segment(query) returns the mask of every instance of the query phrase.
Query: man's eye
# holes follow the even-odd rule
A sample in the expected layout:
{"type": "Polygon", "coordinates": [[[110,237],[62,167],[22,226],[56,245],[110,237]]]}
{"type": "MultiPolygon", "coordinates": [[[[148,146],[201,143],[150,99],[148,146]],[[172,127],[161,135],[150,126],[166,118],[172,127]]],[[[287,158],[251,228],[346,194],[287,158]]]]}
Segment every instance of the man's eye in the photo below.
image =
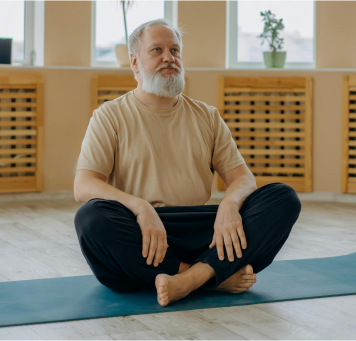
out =
{"type": "Polygon", "coordinates": [[[161,48],[156,48],[153,50],[159,50],[161,48]]]}

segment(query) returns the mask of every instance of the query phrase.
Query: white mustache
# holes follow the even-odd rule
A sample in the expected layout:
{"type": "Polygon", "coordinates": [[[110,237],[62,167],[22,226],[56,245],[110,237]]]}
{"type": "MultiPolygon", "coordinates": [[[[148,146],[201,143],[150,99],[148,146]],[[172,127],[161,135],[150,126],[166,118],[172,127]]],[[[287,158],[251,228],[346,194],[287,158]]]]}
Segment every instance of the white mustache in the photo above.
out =
{"type": "Polygon", "coordinates": [[[177,70],[180,74],[181,69],[174,64],[171,64],[167,63],[159,67],[155,70],[157,72],[162,69],[165,68],[170,67],[177,70]]]}

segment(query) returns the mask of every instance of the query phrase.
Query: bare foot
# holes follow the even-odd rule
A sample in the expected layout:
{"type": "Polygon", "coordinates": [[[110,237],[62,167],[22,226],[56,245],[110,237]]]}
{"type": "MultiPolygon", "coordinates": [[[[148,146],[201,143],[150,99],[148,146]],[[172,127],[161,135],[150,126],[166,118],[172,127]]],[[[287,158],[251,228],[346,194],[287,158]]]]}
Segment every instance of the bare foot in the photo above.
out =
{"type": "Polygon", "coordinates": [[[170,303],[177,300],[182,298],[188,295],[191,291],[190,287],[183,282],[186,282],[182,280],[182,276],[178,274],[172,276],[165,274],[158,274],[155,279],[155,284],[157,291],[157,298],[158,302],[161,306],[165,306],[170,303]]]}
{"type": "Polygon", "coordinates": [[[240,293],[249,290],[257,280],[257,275],[253,273],[253,269],[250,263],[235,273],[223,282],[216,288],[208,289],[209,290],[222,291],[234,293],[240,293]]]}

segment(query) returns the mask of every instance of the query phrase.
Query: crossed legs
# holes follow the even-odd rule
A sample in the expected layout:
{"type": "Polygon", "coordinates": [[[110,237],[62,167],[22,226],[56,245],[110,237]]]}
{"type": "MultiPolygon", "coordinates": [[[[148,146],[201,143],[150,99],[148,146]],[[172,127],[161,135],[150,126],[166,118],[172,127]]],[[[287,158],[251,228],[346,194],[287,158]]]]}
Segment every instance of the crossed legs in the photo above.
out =
{"type": "Polygon", "coordinates": [[[270,264],[285,242],[301,210],[301,204],[293,188],[281,183],[272,183],[259,188],[248,196],[240,210],[248,247],[243,252],[242,258],[235,257],[233,263],[228,260],[226,253],[223,261],[218,260],[216,247],[209,249],[214,232],[213,228],[218,205],[162,207],[155,208],[166,228],[169,247],[163,261],[156,267],[146,264],[146,259],[142,257],[142,234],[134,214],[122,204],[116,201],[100,199],[93,199],[83,205],[78,211],[75,217],[75,225],[82,252],[97,279],[104,285],[117,292],[126,292],[151,289],[157,289],[159,304],[164,305],[181,298],[200,287],[217,290],[228,287],[232,280],[241,282],[243,278],[253,284],[256,274],[270,264]]]}

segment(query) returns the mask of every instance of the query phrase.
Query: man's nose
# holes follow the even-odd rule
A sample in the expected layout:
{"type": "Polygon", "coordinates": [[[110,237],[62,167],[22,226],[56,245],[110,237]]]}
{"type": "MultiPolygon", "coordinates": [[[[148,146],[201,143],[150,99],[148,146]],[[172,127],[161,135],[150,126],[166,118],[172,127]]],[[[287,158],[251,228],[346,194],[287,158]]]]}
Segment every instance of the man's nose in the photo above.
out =
{"type": "Polygon", "coordinates": [[[176,60],[175,59],[172,55],[170,51],[165,51],[163,55],[163,61],[166,62],[172,63],[176,60]]]}

